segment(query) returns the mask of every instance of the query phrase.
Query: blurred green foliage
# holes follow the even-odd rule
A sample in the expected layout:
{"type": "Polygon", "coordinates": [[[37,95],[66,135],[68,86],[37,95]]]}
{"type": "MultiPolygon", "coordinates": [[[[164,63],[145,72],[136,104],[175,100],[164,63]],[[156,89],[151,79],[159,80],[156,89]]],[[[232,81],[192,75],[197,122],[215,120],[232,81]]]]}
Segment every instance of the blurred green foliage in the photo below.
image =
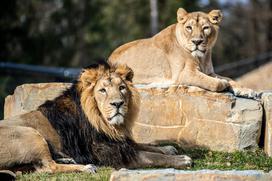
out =
{"type": "MultiPolygon", "coordinates": [[[[4,1],[3,6],[0,7],[0,15],[1,49],[0,56],[1,60],[25,63],[61,66],[84,66],[89,64],[94,61],[107,58],[111,52],[121,44],[140,38],[145,38],[150,36],[150,10],[149,1],[145,0],[67,0],[31,0],[25,1],[11,0],[9,1],[4,1]]],[[[176,21],[176,11],[178,7],[184,7],[190,10],[194,10],[198,9],[198,0],[174,1],[161,0],[158,5],[160,13],[159,19],[160,29],[162,29],[176,21]]]]}

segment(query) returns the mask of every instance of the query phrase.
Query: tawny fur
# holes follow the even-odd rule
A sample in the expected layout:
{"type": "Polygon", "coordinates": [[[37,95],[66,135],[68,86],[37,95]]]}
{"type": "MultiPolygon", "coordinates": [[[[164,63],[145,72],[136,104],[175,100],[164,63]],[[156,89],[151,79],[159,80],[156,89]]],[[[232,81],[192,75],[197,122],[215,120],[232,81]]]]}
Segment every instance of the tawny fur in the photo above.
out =
{"type": "Polygon", "coordinates": [[[239,89],[239,95],[248,94],[252,94],[252,91],[247,89],[242,89],[242,87],[230,79],[222,76],[216,75],[214,71],[211,57],[213,48],[219,32],[219,25],[223,16],[220,10],[213,10],[208,13],[200,12],[195,12],[189,13],[180,7],[177,12],[177,23],[169,26],[151,38],[143,39],[134,41],[121,46],[112,52],[109,58],[109,63],[114,64],[126,64],[133,69],[135,74],[134,81],[135,84],[157,84],[180,85],[178,84],[197,86],[210,91],[222,91],[229,87],[231,91],[235,92],[235,88],[239,89]]]}

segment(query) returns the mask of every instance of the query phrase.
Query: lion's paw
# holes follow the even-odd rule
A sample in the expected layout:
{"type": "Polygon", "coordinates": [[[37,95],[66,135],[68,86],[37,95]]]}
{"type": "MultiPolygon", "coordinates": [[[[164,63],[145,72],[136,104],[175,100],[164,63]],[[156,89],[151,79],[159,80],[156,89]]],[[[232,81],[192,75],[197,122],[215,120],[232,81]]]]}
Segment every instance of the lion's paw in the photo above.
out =
{"type": "Polygon", "coordinates": [[[180,169],[186,168],[190,168],[192,165],[192,160],[189,156],[183,155],[178,155],[176,159],[175,160],[175,164],[177,168],[182,168],[180,169]]]}
{"type": "Polygon", "coordinates": [[[96,166],[92,164],[87,164],[89,165],[85,165],[82,169],[81,171],[83,172],[92,173],[92,174],[97,172],[97,167],[96,166]]]}
{"type": "Polygon", "coordinates": [[[174,155],[178,154],[178,153],[177,149],[173,146],[167,145],[169,146],[164,146],[160,147],[161,151],[165,154],[170,155],[174,155]]]}
{"type": "Polygon", "coordinates": [[[238,97],[248,98],[253,99],[257,99],[258,101],[261,97],[261,93],[259,93],[251,89],[245,88],[232,88],[232,90],[231,90],[234,95],[238,97]]]}

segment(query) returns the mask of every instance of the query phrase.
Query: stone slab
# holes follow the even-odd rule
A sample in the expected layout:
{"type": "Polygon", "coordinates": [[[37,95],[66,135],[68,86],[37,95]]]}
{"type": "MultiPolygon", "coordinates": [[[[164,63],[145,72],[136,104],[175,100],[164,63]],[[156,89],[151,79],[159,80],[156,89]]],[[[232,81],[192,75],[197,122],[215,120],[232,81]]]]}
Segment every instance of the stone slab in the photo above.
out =
{"type": "MultiPolygon", "coordinates": [[[[227,151],[229,152],[237,150],[241,150],[258,147],[258,143],[260,135],[263,112],[261,102],[250,99],[238,98],[229,93],[217,93],[208,91],[195,87],[188,87],[184,86],[176,87],[167,87],[157,86],[151,87],[136,85],[141,95],[141,102],[139,115],[133,128],[133,137],[138,142],[147,143],[165,141],[175,141],[186,147],[205,147],[212,150],[227,151]]],[[[17,115],[35,109],[46,99],[52,99],[60,93],[63,89],[67,88],[70,84],[65,84],[50,83],[46,84],[27,84],[17,87],[13,95],[6,98],[5,107],[5,118],[17,115]]]]}
{"type": "Polygon", "coordinates": [[[242,150],[257,147],[261,129],[262,119],[262,106],[260,102],[254,100],[234,97],[232,94],[224,93],[217,93],[208,91],[195,87],[189,87],[181,86],[173,91],[166,88],[152,87],[154,88],[139,87],[138,89],[141,95],[141,105],[139,115],[133,130],[135,141],[147,143],[171,140],[176,141],[187,147],[192,147],[197,146],[206,147],[213,150],[226,151],[242,150]]]}
{"type": "Polygon", "coordinates": [[[37,84],[26,84],[19,86],[14,90],[14,94],[10,95],[5,98],[4,111],[4,119],[6,119],[10,117],[18,115],[23,114],[32,110],[34,110],[46,100],[54,99],[56,97],[64,90],[68,87],[70,86],[70,84],[64,83],[39,83],[37,84]]]}
{"type": "Polygon", "coordinates": [[[264,110],[265,122],[265,127],[264,144],[264,150],[268,156],[272,156],[272,92],[265,92],[267,93],[263,93],[262,98],[264,110]]]}
{"type": "Polygon", "coordinates": [[[179,170],[171,169],[164,169],[142,170],[132,170],[122,169],[118,171],[115,171],[111,174],[110,181],[129,181],[133,180],[142,181],[195,181],[272,181],[272,173],[265,173],[262,171],[251,170],[239,171],[233,170],[229,171],[211,170],[188,171],[179,170]]]}

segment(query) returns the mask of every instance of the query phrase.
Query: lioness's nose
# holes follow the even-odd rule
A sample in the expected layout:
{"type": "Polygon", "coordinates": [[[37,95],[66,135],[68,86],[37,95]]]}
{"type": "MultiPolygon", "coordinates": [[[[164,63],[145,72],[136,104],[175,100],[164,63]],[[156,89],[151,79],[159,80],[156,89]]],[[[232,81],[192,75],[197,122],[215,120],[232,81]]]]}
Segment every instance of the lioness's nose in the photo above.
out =
{"type": "Polygon", "coordinates": [[[204,41],[201,39],[193,39],[192,42],[196,45],[198,45],[202,43],[204,41]]]}
{"type": "Polygon", "coordinates": [[[124,103],[124,101],[116,101],[114,102],[109,103],[112,104],[110,105],[117,107],[115,108],[120,108],[124,103]]]}

